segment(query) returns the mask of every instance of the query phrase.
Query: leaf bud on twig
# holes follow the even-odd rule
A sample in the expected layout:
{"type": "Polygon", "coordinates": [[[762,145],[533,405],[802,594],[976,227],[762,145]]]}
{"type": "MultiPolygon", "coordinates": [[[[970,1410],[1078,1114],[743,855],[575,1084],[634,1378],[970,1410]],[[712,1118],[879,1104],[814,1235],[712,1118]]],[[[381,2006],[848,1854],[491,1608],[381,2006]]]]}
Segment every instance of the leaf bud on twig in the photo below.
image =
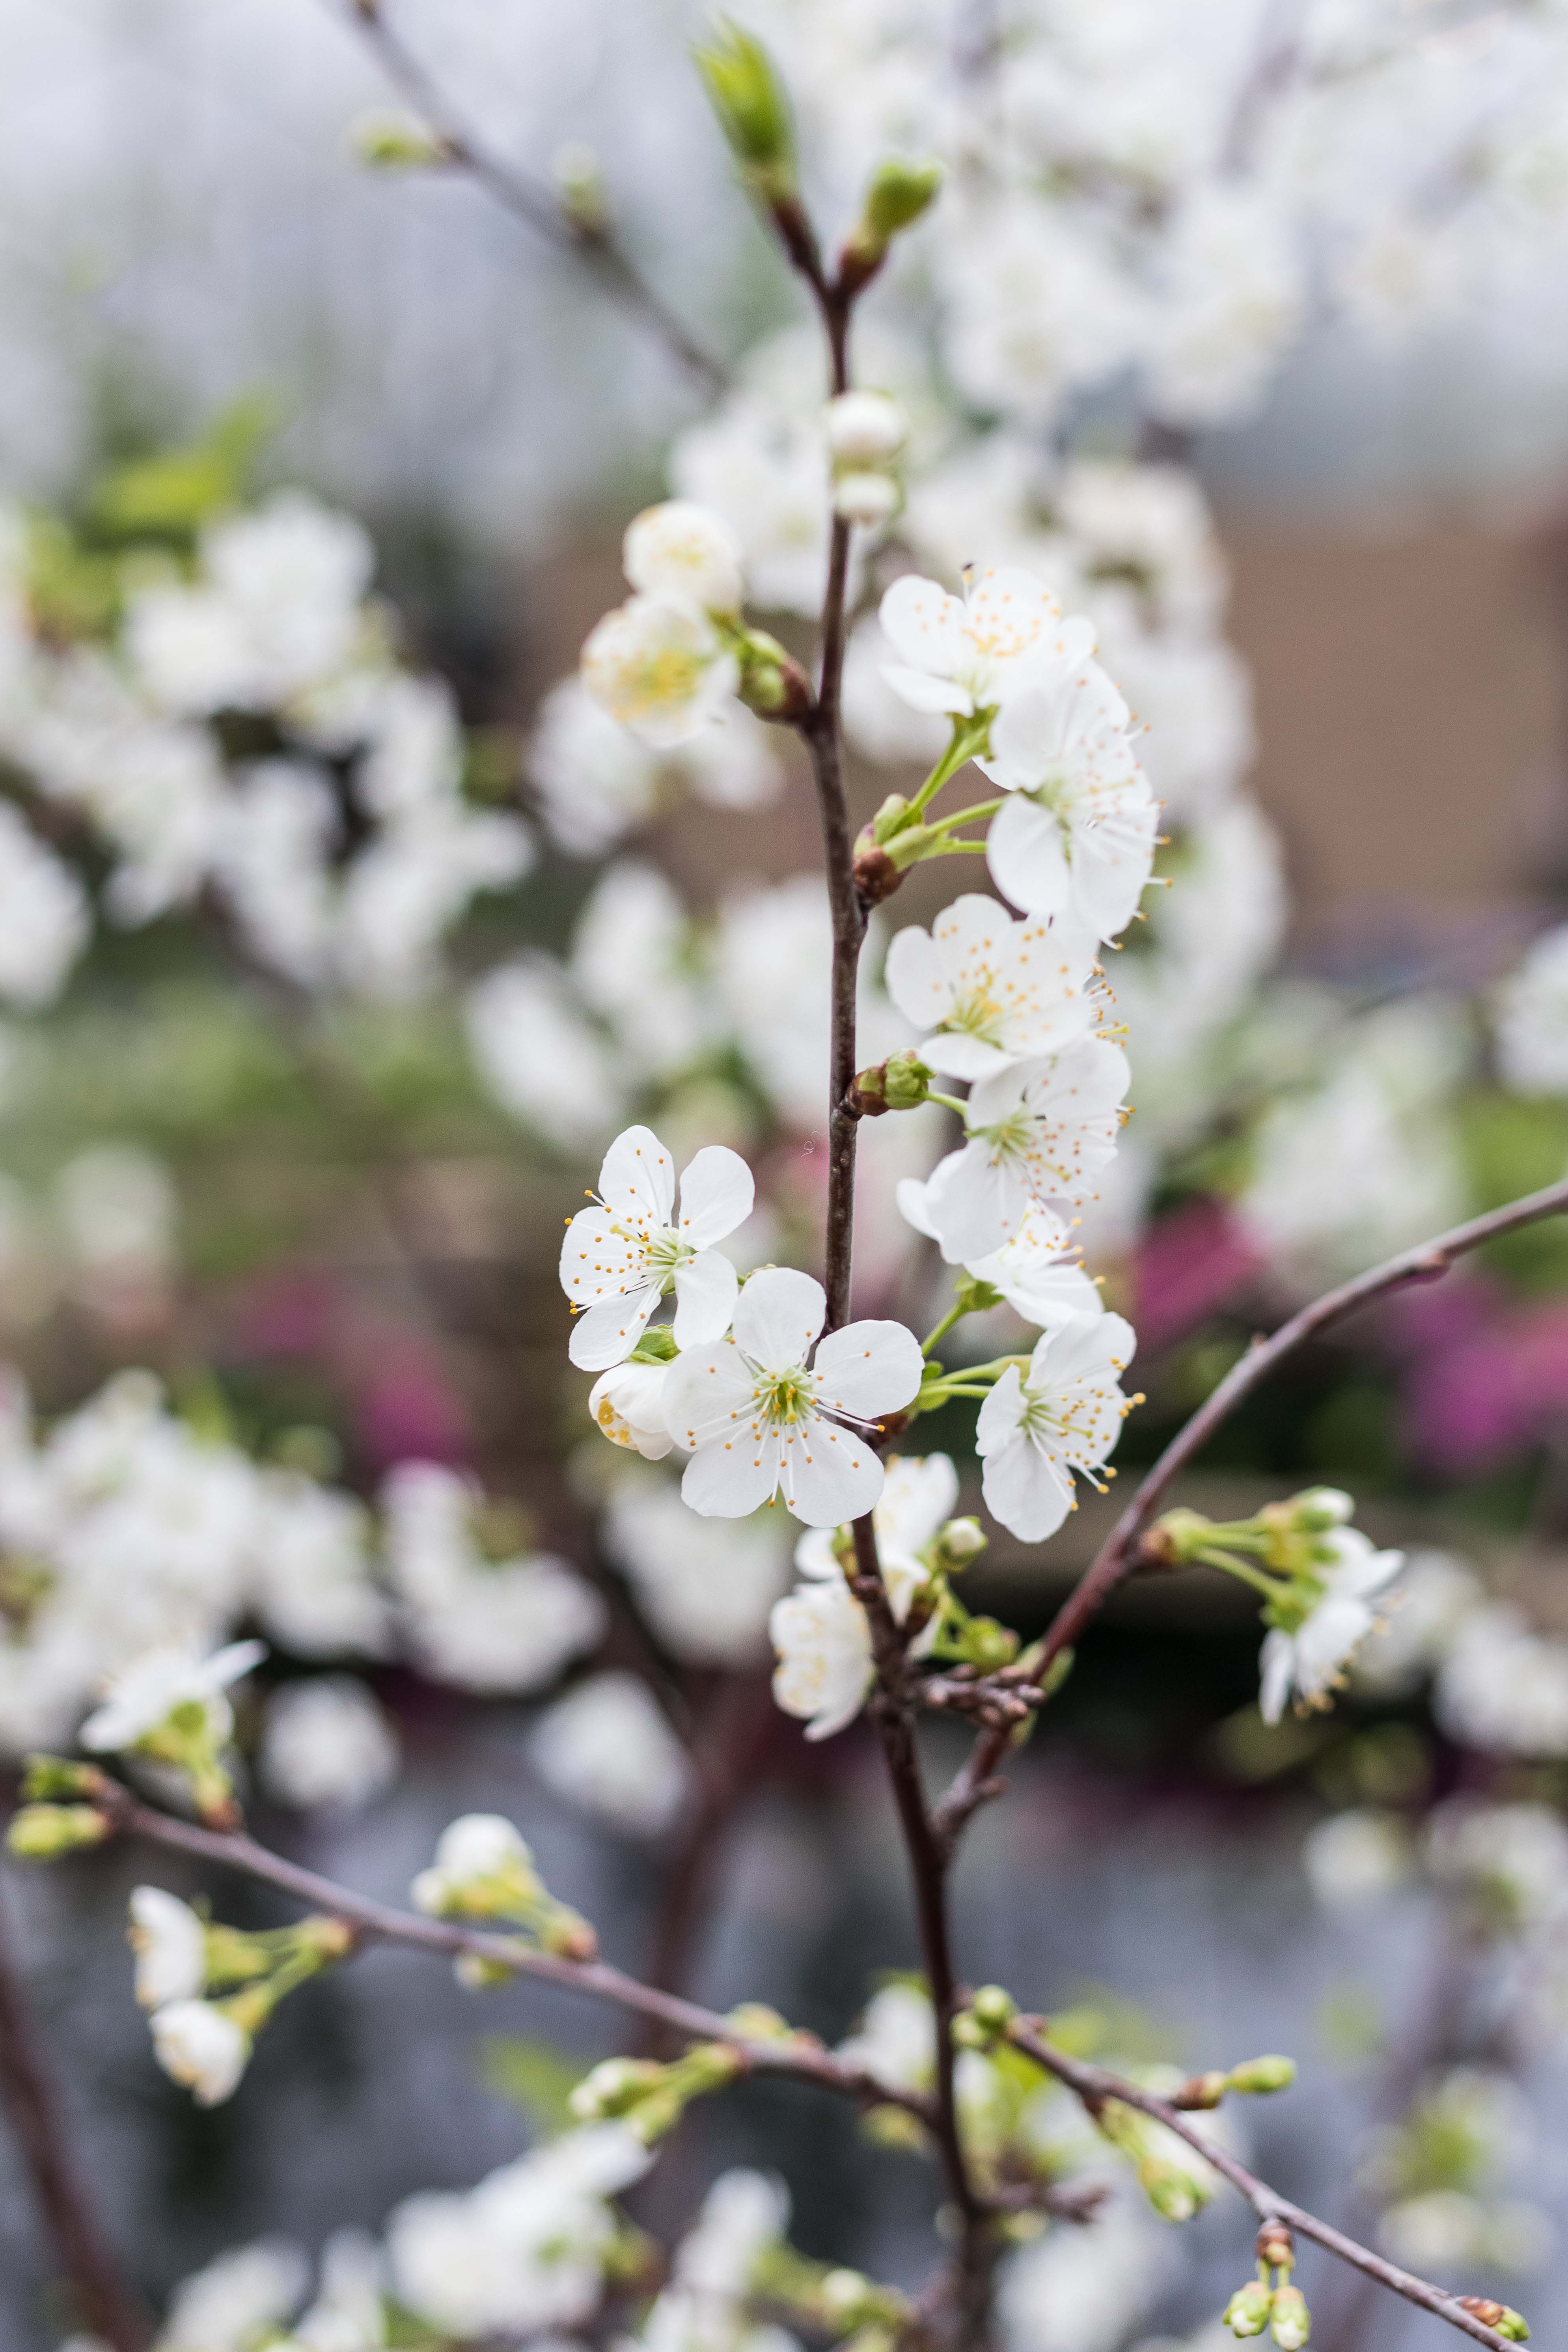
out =
{"type": "Polygon", "coordinates": [[[765,202],[775,205],[792,197],[795,188],[795,138],[787,94],[766,49],[757,38],[731,21],[721,21],[710,43],[693,46],[693,59],[718,123],[744,179],[765,202]]]}
{"type": "Polygon", "coordinates": [[[1244,2062],[1232,2068],[1226,2078],[1228,2088],[1238,2093],[1258,2095],[1271,2094],[1289,2087],[1296,2080],[1297,2069],[1295,2061],[1288,2056],[1270,2054],[1244,2062]]]}
{"type": "Polygon", "coordinates": [[[1477,2296],[1458,2297],[1460,2307],[1511,2342],[1529,2341],[1530,2329],[1522,2315],[1513,2309],[1492,2299],[1477,2296]]]}
{"type": "Polygon", "coordinates": [[[6,1847],[18,1859],[47,1861],[103,1842],[111,1832],[113,1825],[107,1815],[90,1805],[35,1803],[23,1806],[12,1818],[6,1834],[6,1847]]]}

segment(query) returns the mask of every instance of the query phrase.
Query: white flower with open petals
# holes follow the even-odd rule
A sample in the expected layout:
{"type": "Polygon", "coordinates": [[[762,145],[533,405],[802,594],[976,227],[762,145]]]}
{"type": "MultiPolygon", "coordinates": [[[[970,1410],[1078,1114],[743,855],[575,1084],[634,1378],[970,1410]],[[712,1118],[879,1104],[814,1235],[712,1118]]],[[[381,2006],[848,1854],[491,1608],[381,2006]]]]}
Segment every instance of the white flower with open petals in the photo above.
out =
{"type": "Polygon", "coordinates": [[[570,1336],[570,1360],[584,1370],[603,1370],[626,1360],[662,1297],[673,1291],[676,1302],[673,1333],[678,1348],[702,1346],[719,1339],[729,1326],[739,1281],[734,1267],[712,1245],[736,1229],[752,1212],[754,1192],[752,1174],[741,1156],[722,1146],[708,1146],[695,1155],[681,1178],[678,1219],[674,1160],[650,1129],[637,1125],[624,1131],[610,1147],[601,1169],[598,1203],[572,1218],[563,1244],[559,1274],[567,1297],[583,1311],[570,1336]]]}
{"type": "Polygon", "coordinates": [[[1260,1710],[1267,1723],[1278,1723],[1292,1694],[1299,1710],[1325,1706],[1352,1655],[1376,1622],[1372,1600],[1393,1581],[1405,1565],[1402,1550],[1376,1550],[1367,1537],[1353,1528],[1341,1526],[1319,1539],[1334,1558],[1319,1574],[1321,1590],[1312,1605],[1291,1627],[1276,1624],[1265,1638],[1260,1656],[1260,1710]]]}
{"type": "MultiPolygon", "coordinates": [[[[1030,1201],[1016,1233],[1001,1249],[966,1263],[967,1273],[991,1285],[1023,1319],[1044,1328],[1074,1316],[1093,1318],[1104,1311],[1100,1288],[1082,1265],[1070,1222],[1038,1201],[1030,1201]]],[[[906,1221],[930,1239],[939,1239],[926,1207],[926,1183],[907,1178],[898,1187],[898,1204],[906,1221]]]]}
{"type": "Polygon", "coordinates": [[[253,1640],[228,1644],[205,1660],[174,1644],[148,1651],[110,1679],[101,1704],[81,1727],[80,1744],[97,1753],[132,1748],[159,1730],[175,1708],[201,1707],[208,1737],[216,1747],[223,1745],[232,1734],[233,1716],[225,1691],[267,1656],[266,1645],[253,1640]]]}
{"type": "MultiPolygon", "coordinates": [[[[885,1465],[885,1484],[873,1515],[879,1561],[895,1620],[903,1623],[916,1591],[929,1580],[929,1568],[920,1556],[954,1511],[960,1487],[952,1459],[942,1453],[923,1457],[889,1457],[885,1465]]],[[[794,1559],[801,1576],[816,1581],[841,1578],[842,1571],[834,1549],[834,1530],[812,1528],[798,1539],[794,1559]]]]}
{"type": "Polygon", "coordinates": [[[623,545],[623,569],[633,589],[648,595],[689,603],[712,616],[731,617],[739,613],[744,595],[740,543],[729,525],[710,509],[688,500],[668,500],[643,510],[627,528],[623,545]]]}
{"type": "Polygon", "coordinates": [[[1011,1365],[982,1404],[977,1421],[976,1449],[984,1462],[983,1490],[987,1507],[1004,1527],[1026,1542],[1042,1541],[1058,1528],[1075,1506],[1073,1473],[1092,1474],[1113,1452],[1129,1405],[1119,1381],[1136,1347],[1135,1334],[1122,1317],[1104,1313],[1094,1319],[1075,1319],[1045,1331],[1034,1349],[1026,1376],[1011,1365]]]}
{"type": "Polygon", "coordinates": [[[901,1013],[929,1034],[917,1048],[922,1060],[938,1072],[967,1081],[986,1077],[1016,1061],[1055,1052],[1094,1025],[1101,1001],[1094,988],[1094,943],[1041,920],[1016,921],[994,898],[977,893],[962,895],[937,918],[929,932],[914,925],[897,933],[887,958],[886,986],[901,1013]]]}
{"type": "Polygon", "coordinates": [[[971,1265],[1000,1250],[1020,1232],[1031,1203],[1092,1199],[1096,1180],[1114,1157],[1130,1071],[1121,1049],[1100,1036],[1079,1038],[1058,1054],[1013,1065],[973,1087],[966,1106],[968,1141],[940,1162],[920,1196],[920,1212],[948,1263],[971,1265]]]}
{"type": "Polygon", "coordinates": [[[782,1492],[790,1511],[810,1526],[834,1527],[872,1509],[883,1489],[882,1464],[849,1424],[874,1426],[878,1414],[899,1410],[914,1399],[924,1370],[919,1345],[906,1328],[889,1321],[859,1321],[827,1336],[810,1358],[826,1316],[826,1295],[817,1281],[796,1269],[766,1268],[751,1277],[736,1303],[731,1338],[681,1353],[665,1381],[664,1409],[672,1437],[692,1453],[680,1489],[687,1504],[704,1516],[741,1517],[782,1492]]]}
{"type": "Polygon", "coordinates": [[[841,1579],[801,1585],[775,1604],[770,1615],[770,1633],[778,1658],[773,1683],[773,1696],[783,1711],[806,1720],[806,1739],[824,1740],[847,1727],[861,1708],[873,1677],[872,1646],[865,1610],[841,1579]]]}
{"type": "Polygon", "coordinates": [[[908,574],[895,582],[883,597],[879,613],[883,632],[900,661],[884,671],[889,683],[913,709],[969,717],[999,707],[1037,667],[1047,674],[1079,666],[1094,653],[1094,626],[1085,618],[1064,619],[1058,600],[1031,572],[1015,568],[996,568],[968,575],[962,601],[929,579],[908,574]]]}
{"type": "Polygon", "coordinates": [[[1131,713],[1116,686],[1092,660],[1069,674],[1026,681],[998,714],[983,769],[1010,795],[989,828],[986,855],[993,878],[1007,898],[1031,914],[1055,917],[1096,939],[1111,940],[1131,921],[1152,869],[1160,808],[1134,751],[1131,713]]]}
{"type": "Polygon", "coordinates": [[[637,594],[599,621],[582,647],[581,669],[584,684],[600,706],[642,740],[658,749],[672,747],[700,732],[714,719],[736,688],[739,674],[736,660],[709,617],[695,605],[667,597],[637,594]]]}

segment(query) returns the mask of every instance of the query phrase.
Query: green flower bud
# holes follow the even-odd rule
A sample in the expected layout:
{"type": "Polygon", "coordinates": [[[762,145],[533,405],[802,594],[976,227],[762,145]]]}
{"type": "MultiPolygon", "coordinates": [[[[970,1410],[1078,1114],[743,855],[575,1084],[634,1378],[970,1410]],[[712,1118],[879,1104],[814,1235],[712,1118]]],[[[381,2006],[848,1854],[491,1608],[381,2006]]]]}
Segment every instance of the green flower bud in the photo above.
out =
{"type": "Polygon", "coordinates": [[[1272,2291],[1260,2281],[1251,2280],[1237,2290],[1229,2300],[1223,2315],[1223,2322],[1237,2338],[1247,2338],[1261,2335],[1268,2326],[1274,2299],[1272,2291]]]}
{"type": "Polygon", "coordinates": [[[693,58],[719,126],[744,175],[769,199],[789,194],[794,184],[794,132],[788,99],[767,50],[754,36],[728,21],[720,23],[710,44],[693,46],[693,58]]]}
{"type": "Polygon", "coordinates": [[[810,681],[803,668],[779,642],[766,632],[750,629],[735,638],[733,648],[740,666],[738,698],[760,718],[773,722],[794,725],[805,718],[813,707],[814,698],[810,681]]]}
{"type": "Polygon", "coordinates": [[[988,1539],[978,1520],[972,1516],[948,1521],[938,1532],[931,1549],[931,1562],[938,1570],[950,1575],[963,1573],[987,1548],[988,1539]]]}
{"type": "Polygon", "coordinates": [[[876,168],[867,194],[863,218],[869,230],[884,243],[917,222],[931,205],[944,183],[945,166],[937,159],[888,158],[876,168]]]}
{"type": "Polygon", "coordinates": [[[1003,1303],[1003,1294],[995,1286],[983,1279],[972,1277],[956,1286],[954,1304],[963,1314],[988,1311],[1003,1303]]]}
{"type": "Polygon", "coordinates": [[[1273,2299],[1272,2333],[1276,2343],[1283,2352],[1299,2352],[1308,2342],[1310,2326],[1310,2312],[1300,2291],[1292,2284],[1287,2284],[1276,2289],[1273,2299]]]}
{"type": "Polygon", "coordinates": [[[992,2035],[1000,2035],[1005,2032],[1017,2014],[1017,2004],[1010,1992],[999,1985],[988,1984],[978,1989],[973,1995],[971,2006],[975,2020],[992,2035]]]}
{"type": "Polygon", "coordinates": [[[1182,2087],[1176,2100],[1177,2105],[1185,2110],[1210,2110],[1219,2107],[1227,2087],[1227,2078],[1222,2071],[1212,2070],[1200,2075],[1190,2078],[1182,2087]]]}
{"type": "Polygon", "coordinates": [[[785,2019],[777,2011],[763,2002],[751,2001],[741,2004],[728,2012],[728,2021],[742,2037],[753,2041],[787,2040],[792,2031],[785,2019]]]}
{"type": "Polygon", "coordinates": [[[905,1110],[918,1107],[927,1099],[930,1092],[931,1072],[912,1050],[906,1049],[889,1056],[884,1066],[886,1097],[889,1109],[905,1110]]]}
{"type": "Polygon", "coordinates": [[[32,1754],[26,1760],[22,1784],[23,1796],[29,1801],[89,1800],[102,1793],[109,1785],[104,1774],[94,1766],[47,1754],[32,1754]]]}
{"type": "Polygon", "coordinates": [[[825,2314],[835,2326],[850,2326],[875,2294],[871,2281],[863,2274],[847,2266],[828,2271],[820,2283],[820,2298],[825,2314]]]}
{"type": "Polygon", "coordinates": [[[1287,1507],[1298,1529],[1310,1533],[1325,1533],[1348,1524],[1354,1516],[1354,1499],[1346,1491],[1321,1486],[1305,1491],[1291,1498],[1287,1507]]]}
{"type": "Polygon", "coordinates": [[[1479,2296],[1463,2296],[1458,2299],[1461,2308],[1510,2341],[1521,2342],[1529,2340],[1530,2331],[1528,2325],[1518,2312],[1492,2299],[1479,2296]]]}
{"type": "Polygon", "coordinates": [[[570,2094],[568,2103],[571,2114],[580,2121],[589,2122],[624,2116],[665,2085],[668,2069],[656,2062],[621,2057],[608,2059],[595,2066],[570,2094]]]}
{"type": "Polygon", "coordinates": [[[1181,2223],[1192,2219],[1205,2201],[1192,2176],[1176,2165],[1156,2157],[1145,2157],[1138,2165],[1138,2180],[1154,2209],[1164,2220],[1181,2223]]]}
{"type": "Polygon", "coordinates": [[[627,1360],[650,1364],[672,1361],[679,1352],[669,1326],[661,1325],[646,1328],[627,1360]]]}
{"type": "Polygon", "coordinates": [[[379,112],[362,115],[350,130],[352,150],[357,161],[374,169],[390,170],[431,168],[442,165],[452,160],[448,142],[416,117],[379,112]]]}
{"type": "Polygon", "coordinates": [[[107,1816],[90,1805],[35,1803],[23,1806],[12,1818],[6,1834],[6,1848],[19,1859],[47,1861],[102,1842],[111,1833],[112,1824],[107,1816]]]}
{"type": "Polygon", "coordinates": [[[609,226],[610,211],[608,196],[597,158],[591,148],[580,142],[569,142],[559,149],[552,160],[552,175],[562,209],[572,224],[586,238],[601,236],[609,226]]]}
{"type": "Polygon", "coordinates": [[[873,841],[880,847],[902,827],[910,807],[908,796],[894,792],[885,797],[871,821],[869,831],[873,841]]]}
{"type": "Polygon", "coordinates": [[[581,1962],[590,1961],[597,1957],[599,1948],[595,1929],[578,1914],[564,1905],[551,1903],[538,1920],[535,1930],[542,1949],[557,1957],[581,1962]]]}
{"type": "Polygon", "coordinates": [[[1252,2095],[1271,2094],[1289,2087],[1296,2080],[1297,2067],[1294,2059],[1282,2055],[1265,2055],[1241,2063],[1232,2068],[1226,2078],[1228,2088],[1238,2093],[1252,2095]]]}

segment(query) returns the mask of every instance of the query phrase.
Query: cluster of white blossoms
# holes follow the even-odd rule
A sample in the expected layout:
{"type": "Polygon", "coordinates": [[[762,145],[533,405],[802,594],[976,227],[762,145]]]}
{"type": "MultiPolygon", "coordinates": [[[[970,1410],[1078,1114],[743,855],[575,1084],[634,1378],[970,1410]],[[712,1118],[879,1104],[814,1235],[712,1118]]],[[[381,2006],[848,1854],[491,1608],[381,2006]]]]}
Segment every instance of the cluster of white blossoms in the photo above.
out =
{"type": "Polygon", "coordinates": [[[141,549],[126,562],[113,620],[63,632],[48,604],[45,557],[19,517],[0,521],[0,751],[25,790],[0,812],[0,999],[33,1010],[55,999],[91,937],[96,908],[87,869],[108,859],[99,903],[110,924],[136,928],[212,898],[227,911],[247,953],[301,989],[338,989],[395,1003],[428,991],[439,976],[441,940],[478,892],[510,887],[532,865],[532,837],[518,815],[471,804],[463,790],[468,743],[449,688],[401,661],[388,609],[369,593],[374,553],[363,526],[300,491],[281,491],[255,508],[218,513],[202,530],[189,568],[141,549]]]}

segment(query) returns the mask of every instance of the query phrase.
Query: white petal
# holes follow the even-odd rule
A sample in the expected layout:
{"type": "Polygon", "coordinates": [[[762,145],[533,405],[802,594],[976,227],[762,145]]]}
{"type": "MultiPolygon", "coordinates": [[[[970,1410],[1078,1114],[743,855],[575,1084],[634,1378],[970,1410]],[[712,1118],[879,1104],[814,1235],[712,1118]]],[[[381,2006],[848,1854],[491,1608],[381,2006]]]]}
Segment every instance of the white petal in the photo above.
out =
{"type": "Polygon", "coordinates": [[[1030,913],[1054,916],[1069,905],[1071,878],[1061,827],[1054,815],[1031,800],[1019,796],[1008,800],[993,820],[986,840],[986,863],[996,886],[1012,903],[1030,913]]]}
{"type": "Polygon", "coordinates": [[[904,1326],[889,1320],[868,1320],[853,1323],[822,1339],[815,1364],[819,1404],[865,1420],[896,1411],[911,1402],[920,1387],[925,1365],[918,1341],[904,1326]]]}
{"type": "Polygon", "coordinates": [[[960,671],[970,650],[964,604],[931,580],[910,574],[895,581],[881,598],[879,619],[883,633],[903,664],[931,677],[951,678],[960,671]]]}
{"type": "Polygon", "coordinates": [[[897,932],[888,953],[884,982],[899,1010],[919,1029],[937,1028],[953,1011],[953,996],[944,971],[943,961],[931,934],[913,924],[897,932]]]}
{"type": "Polygon", "coordinates": [[[624,1361],[636,1345],[659,1298],[658,1286],[649,1284],[636,1292],[605,1301],[586,1310],[573,1325],[568,1346],[569,1360],[578,1368],[599,1372],[624,1361]]]}
{"type": "Polygon", "coordinates": [[[739,1288],[739,1277],[731,1262],[714,1250],[705,1250],[677,1270],[674,1276],[676,1302],[673,1333],[678,1349],[703,1347],[721,1339],[729,1328],[739,1288]]]}
{"type": "Polygon", "coordinates": [[[1009,1169],[993,1161],[988,1145],[976,1139],[943,1159],[927,1184],[925,1206],[937,1233],[943,1259],[950,1264],[964,1264],[1001,1248],[1021,1224],[1029,1197],[1009,1169]]]}
{"type": "Polygon", "coordinates": [[[721,1339],[718,1344],[680,1354],[670,1366],[661,1393],[665,1422],[674,1441],[690,1452],[752,1421],[753,1379],[742,1354],[731,1339],[721,1339]]]}
{"type": "Polygon", "coordinates": [[[636,1290],[647,1280],[646,1252],[641,1241],[616,1231],[611,1212],[596,1206],[581,1211],[572,1219],[563,1236],[559,1268],[563,1288],[574,1304],[590,1307],[636,1290]]]}
{"type": "Polygon", "coordinates": [[[826,1293],[814,1278],[794,1268],[766,1268],[752,1276],[742,1290],[731,1323],[736,1344],[752,1362],[768,1371],[781,1372],[804,1364],[826,1317],[826,1293]]]}
{"type": "Polygon", "coordinates": [[[645,1126],[634,1126],[618,1136],[609,1148],[601,1170],[599,1192],[617,1221],[645,1231],[668,1227],[673,1214],[675,1179],[673,1160],[656,1136],[645,1126]]]}
{"type": "Polygon", "coordinates": [[[915,1231],[928,1239],[938,1239],[936,1226],[931,1223],[927,1203],[928,1181],[913,1178],[903,1178],[898,1183],[896,1189],[896,1202],[900,1214],[915,1231]]]}
{"type": "Polygon", "coordinates": [[[917,669],[897,666],[884,666],[882,676],[897,696],[912,709],[924,712],[969,716],[973,709],[973,697],[967,688],[947,679],[930,677],[917,669]]]}
{"type": "Polygon", "coordinates": [[[1295,1654],[1293,1640],[1278,1627],[1268,1633],[1262,1646],[1259,1662],[1261,1679],[1259,1706],[1264,1721],[1272,1725],[1279,1723],[1291,1685],[1295,1654]]]}
{"type": "Polygon", "coordinates": [[[746,1517],[771,1499],[778,1483],[778,1447],[773,1434],[749,1422],[729,1437],[705,1444],[695,1453],[683,1475],[680,1496],[687,1505],[700,1515],[731,1517],[746,1517]]]}
{"type": "Polygon", "coordinates": [[[744,1159],[728,1148],[715,1145],[700,1150],[687,1168],[680,1181],[680,1213],[679,1227],[682,1239],[699,1250],[707,1249],[736,1229],[752,1212],[755,1194],[752,1174],[744,1159]]]}
{"type": "MultiPolygon", "coordinates": [[[[974,1082],[1006,1068],[1016,1057],[1002,1048],[963,1033],[939,1033],[922,1040],[919,1049],[921,1056],[934,1072],[963,1081],[974,1082]]],[[[1032,1046],[1025,1050],[1031,1052],[1037,1050],[1032,1046]]]]}
{"type": "Polygon", "coordinates": [[[832,1528],[855,1519],[873,1508],[882,1490],[884,1476],[881,1462],[853,1432],[840,1428],[817,1414],[781,1433],[779,1443],[779,1482],[790,1510],[809,1526],[832,1528]]]}
{"type": "Polygon", "coordinates": [[[1059,1529],[1073,1505],[1071,1475],[1020,1432],[985,1458],[983,1475],[983,1494],[987,1507],[999,1522],[1024,1541],[1039,1543],[1059,1529]]]}
{"type": "Polygon", "coordinates": [[[976,1423],[976,1451],[983,1458],[1004,1446],[1017,1429],[1023,1416],[1024,1405],[1021,1373],[1016,1365],[1009,1366],[982,1402],[976,1423]]]}

